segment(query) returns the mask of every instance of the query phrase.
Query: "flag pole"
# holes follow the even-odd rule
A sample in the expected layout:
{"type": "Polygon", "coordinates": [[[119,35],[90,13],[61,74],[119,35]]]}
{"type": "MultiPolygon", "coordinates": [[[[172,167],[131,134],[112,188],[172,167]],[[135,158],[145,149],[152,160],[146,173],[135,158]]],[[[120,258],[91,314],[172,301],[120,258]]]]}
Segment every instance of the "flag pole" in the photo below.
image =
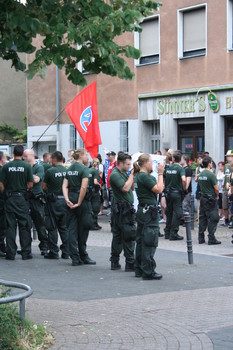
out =
{"type": "Polygon", "coordinates": [[[32,149],[36,146],[39,141],[47,131],[58,118],[64,111],[66,107],[63,108],[63,109],[56,117],[49,125],[45,130],[40,136],[37,140],[33,145],[31,148],[32,149]]]}

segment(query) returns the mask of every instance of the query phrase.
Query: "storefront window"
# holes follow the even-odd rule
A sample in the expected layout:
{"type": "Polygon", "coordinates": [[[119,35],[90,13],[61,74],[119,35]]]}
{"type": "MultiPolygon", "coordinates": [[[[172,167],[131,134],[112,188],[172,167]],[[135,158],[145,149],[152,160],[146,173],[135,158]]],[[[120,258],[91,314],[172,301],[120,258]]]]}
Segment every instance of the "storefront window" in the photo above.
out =
{"type": "Polygon", "coordinates": [[[203,152],[205,147],[204,136],[204,123],[190,124],[189,125],[190,121],[184,122],[186,121],[181,121],[185,123],[185,124],[178,125],[178,147],[182,152],[184,154],[188,155],[190,159],[194,159],[196,158],[198,153],[203,152]]]}
{"type": "Polygon", "coordinates": [[[230,117],[225,119],[225,152],[226,154],[227,150],[232,150],[233,148],[233,117],[230,117]]]}
{"type": "Polygon", "coordinates": [[[157,150],[160,150],[160,123],[158,122],[152,122],[151,125],[151,151],[149,152],[153,153],[157,150]]]}

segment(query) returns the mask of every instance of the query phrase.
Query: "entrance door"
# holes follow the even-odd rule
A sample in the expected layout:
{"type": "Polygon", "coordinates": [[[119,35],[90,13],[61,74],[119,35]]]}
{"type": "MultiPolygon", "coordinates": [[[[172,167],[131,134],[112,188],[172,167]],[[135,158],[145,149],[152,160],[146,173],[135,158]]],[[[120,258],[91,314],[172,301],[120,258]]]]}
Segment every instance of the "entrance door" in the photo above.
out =
{"type": "Polygon", "coordinates": [[[205,148],[204,131],[204,123],[201,123],[197,124],[182,124],[178,125],[178,146],[182,153],[188,155],[190,159],[193,159],[197,157],[197,154],[203,152],[205,148]]]}
{"type": "Polygon", "coordinates": [[[233,117],[229,117],[231,118],[225,118],[225,155],[228,150],[233,150],[233,117]]]}

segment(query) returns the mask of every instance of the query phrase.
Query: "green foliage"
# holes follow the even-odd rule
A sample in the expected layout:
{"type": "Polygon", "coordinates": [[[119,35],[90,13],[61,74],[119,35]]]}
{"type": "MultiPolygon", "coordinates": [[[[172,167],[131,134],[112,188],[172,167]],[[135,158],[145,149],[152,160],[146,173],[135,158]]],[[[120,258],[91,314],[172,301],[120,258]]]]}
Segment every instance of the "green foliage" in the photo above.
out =
{"type": "Polygon", "coordinates": [[[19,314],[15,306],[14,305],[10,306],[7,304],[2,304],[4,305],[0,305],[0,347],[2,350],[6,349],[10,349],[14,350],[17,349],[21,350],[23,348],[18,348],[17,344],[20,338],[20,330],[22,326],[22,322],[19,316],[19,314]]]}
{"type": "Polygon", "coordinates": [[[27,117],[25,114],[22,118],[22,119],[24,123],[24,129],[21,131],[17,128],[11,125],[5,123],[2,125],[0,125],[0,133],[1,133],[4,140],[8,139],[12,142],[27,142],[27,117]]]}
{"type": "Polygon", "coordinates": [[[29,80],[38,73],[43,78],[47,72],[46,67],[53,63],[60,69],[65,68],[66,76],[76,85],[85,85],[86,81],[83,75],[77,68],[78,62],[82,61],[84,69],[97,74],[101,72],[113,76],[117,76],[124,79],[133,79],[133,74],[128,67],[123,57],[130,57],[135,59],[140,57],[140,51],[129,45],[122,46],[118,44],[116,38],[126,32],[141,31],[140,23],[144,17],[151,15],[157,10],[161,3],[149,0],[111,0],[107,2],[103,0],[75,0],[71,1],[51,0],[27,0],[25,5],[16,0],[0,0],[1,7],[0,18],[0,58],[11,61],[16,70],[26,70],[25,65],[18,56],[19,52],[31,53],[35,52],[35,58],[26,71],[29,80]],[[33,40],[38,34],[44,39],[41,47],[36,48],[33,44],[33,40]]]}

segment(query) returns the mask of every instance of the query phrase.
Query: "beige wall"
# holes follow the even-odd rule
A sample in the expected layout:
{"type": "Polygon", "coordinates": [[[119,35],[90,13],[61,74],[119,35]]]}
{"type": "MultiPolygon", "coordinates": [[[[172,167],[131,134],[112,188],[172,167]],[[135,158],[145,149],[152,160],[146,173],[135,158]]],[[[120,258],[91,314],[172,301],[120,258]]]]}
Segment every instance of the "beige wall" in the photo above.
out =
{"type": "MultiPolygon", "coordinates": [[[[86,75],[88,83],[97,80],[98,103],[99,117],[100,121],[104,121],[124,119],[135,119],[138,115],[138,94],[158,92],[208,86],[229,84],[233,82],[233,52],[228,53],[226,45],[226,1],[212,0],[178,0],[174,1],[164,0],[160,12],[160,40],[161,44],[160,57],[160,63],[136,68],[133,60],[129,60],[129,66],[135,73],[135,79],[131,81],[125,81],[100,74],[101,75],[86,75]],[[177,9],[200,4],[207,3],[207,56],[179,60],[177,50],[177,9]]],[[[35,78],[27,83],[28,97],[28,109],[29,125],[49,124],[56,117],[56,91],[55,66],[49,68],[46,79],[35,78]]],[[[64,72],[60,72],[60,111],[81,89],[72,85],[65,77],[64,72]]],[[[125,34],[120,39],[122,44],[134,44],[133,34],[125,34]]],[[[65,111],[61,117],[62,124],[70,121],[65,111]]]]}
{"type": "MultiPolygon", "coordinates": [[[[5,61],[1,59],[0,62],[0,124],[6,123],[14,126],[22,130],[23,126],[22,116],[26,114],[26,79],[24,73],[20,72],[16,72],[14,68],[11,68],[11,64],[9,61],[5,61]]],[[[22,55],[22,59],[26,60],[25,59],[25,55],[22,55]]]]}

